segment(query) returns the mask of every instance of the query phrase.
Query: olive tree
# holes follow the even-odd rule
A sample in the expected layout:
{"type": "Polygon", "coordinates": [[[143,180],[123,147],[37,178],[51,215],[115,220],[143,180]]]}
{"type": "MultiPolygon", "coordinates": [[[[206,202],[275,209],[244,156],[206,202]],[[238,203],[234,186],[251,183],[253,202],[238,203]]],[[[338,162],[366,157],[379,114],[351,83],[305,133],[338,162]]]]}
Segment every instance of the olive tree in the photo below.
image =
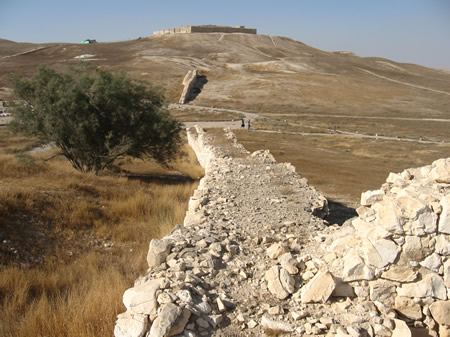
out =
{"type": "Polygon", "coordinates": [[[75,169],[84,172],[99,172],[119,158],[126,156],[143,159],[152,158],[163,164],[177,153],[181,141],[180,134],[182,125],[169,115],[163,93],[154,87],[133,81],[123,74],[117,74],[98,69],[93,70],[87,67],[79,67],[61,74],[43,65],[29,81],[19,78],[12,79],[15,93],[23,103],[15,105],[13,109],[14,116],[11,126],[13,131],[41,137],[45,142],[53,142],[61,149],[62,153],[71,163],[75,169]]]}

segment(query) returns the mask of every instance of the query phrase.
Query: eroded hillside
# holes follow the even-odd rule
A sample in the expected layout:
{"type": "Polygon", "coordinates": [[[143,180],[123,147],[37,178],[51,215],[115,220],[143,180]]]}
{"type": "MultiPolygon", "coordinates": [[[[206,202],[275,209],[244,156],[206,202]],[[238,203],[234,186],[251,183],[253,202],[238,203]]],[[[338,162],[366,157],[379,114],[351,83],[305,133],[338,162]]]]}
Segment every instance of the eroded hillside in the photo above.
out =
{"type": "Polygon", "coordinates": [[[410,64],[401,64],[381,58],[363,58],[350,54],[324,52],[288,38],[262,35],[209,33],[205,34],[184,34],[154,37],[114,43],[99,43],[87,45],[75,44],[45,44],[39,45],[16,43],[0,39],[0,79],[2,88],[8,86],[7,77],[12,74],[31,75],[40,64],[49,64],[57,68],[64,68],[85,59],[96,65],[124,71],[139,79],[150,80],[167,88],[168,99],[175,102],[181,92],[181,80],[190,69],[197,69],[208,79],[195,104],[238,108],[267,113],[314,113],[362,115],[382,114],[386,116],[414,116],[441,118],[447,114],[450,100],[450,75],[441,71],[410,64]]]}

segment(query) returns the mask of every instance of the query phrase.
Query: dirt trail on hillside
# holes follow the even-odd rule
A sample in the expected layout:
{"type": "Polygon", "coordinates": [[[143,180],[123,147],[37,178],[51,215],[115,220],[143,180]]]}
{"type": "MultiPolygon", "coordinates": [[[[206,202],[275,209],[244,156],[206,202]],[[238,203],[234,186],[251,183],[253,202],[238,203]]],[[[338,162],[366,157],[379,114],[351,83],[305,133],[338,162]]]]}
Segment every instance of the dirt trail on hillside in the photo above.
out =
{"type": "Polygon", "coordinates": [[[415,88],[420,89],[431,91],[437,93],[444,94],[450,96],[450,93],[443,91],[437,90],[430,88],[416,85],[405,82],[400,81],[384,76],[374,73],[365,69],[359,68],[361,70],[367,73],[372,75],[383,79],[389,81],[396,83],[397,83],[415,88]]]}

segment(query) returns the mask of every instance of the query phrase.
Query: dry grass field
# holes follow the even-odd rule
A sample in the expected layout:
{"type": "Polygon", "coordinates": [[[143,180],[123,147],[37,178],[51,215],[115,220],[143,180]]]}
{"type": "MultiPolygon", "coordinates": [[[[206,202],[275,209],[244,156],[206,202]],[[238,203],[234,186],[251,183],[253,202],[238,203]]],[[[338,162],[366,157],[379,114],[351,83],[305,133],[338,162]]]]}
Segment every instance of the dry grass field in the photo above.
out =
{"type": "Polygon", "coordinates": [[[5,337],[36,336],[111,336],[117,313],[123,311],[122,296],[125,289],[131,286],[138,275],[146,271],[146,254],[150,239],[167,234],[175,224],[182,224],[190,195],[197,186],[197,178],[203,174],[203,170],[196,161],[195,156],[187,145],[182,149],[188,154],[171,163],[170,171],[155,164],[129,159],[117,164],[127,174],[108,173],[101,176],[80,173],[74,170],[66,160],[58,156],[47,161],[57,150],[48,150],[44,152],[28,151],[39,145],[37,140],[14,136],[3,126],[0,130],[0,221],[1,225],[0,238],[0,335],[5,337]]]}

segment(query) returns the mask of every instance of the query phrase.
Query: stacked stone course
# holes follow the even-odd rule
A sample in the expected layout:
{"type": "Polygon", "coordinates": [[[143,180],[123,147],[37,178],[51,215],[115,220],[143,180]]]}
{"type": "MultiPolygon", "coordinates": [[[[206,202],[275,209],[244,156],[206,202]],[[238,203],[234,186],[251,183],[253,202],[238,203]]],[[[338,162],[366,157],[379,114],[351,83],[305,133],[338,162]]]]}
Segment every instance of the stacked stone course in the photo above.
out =
{"type": "Polygon", "coordinates": [[[170,336],[259,336],[276,333],[288,336],[309,336],[362,337],[366,336],[409,337],[413,329],[426,330],[432,336],[449,336],[450,300],[450,158],[438,160],[431,165],[390,175],[380,190],[363,192],[357,217],[346,222],[343,226],[329,225],[314,214],[324,216],[327,212],[327,200],[297,174],[291,163],[279,164],[268,151],[257,151],[249,155],[229,129],[224,132],[229,144],[215,147],[208,133],[198,128],[188,132],[188,139],[206,173],[190,201],[183,227],[177,226],[171,234],[160,240],[152,239],[147,258],[150,269],[122,296],[127,312],[119,315],[115,328],[115,337],[170,336]]]}

